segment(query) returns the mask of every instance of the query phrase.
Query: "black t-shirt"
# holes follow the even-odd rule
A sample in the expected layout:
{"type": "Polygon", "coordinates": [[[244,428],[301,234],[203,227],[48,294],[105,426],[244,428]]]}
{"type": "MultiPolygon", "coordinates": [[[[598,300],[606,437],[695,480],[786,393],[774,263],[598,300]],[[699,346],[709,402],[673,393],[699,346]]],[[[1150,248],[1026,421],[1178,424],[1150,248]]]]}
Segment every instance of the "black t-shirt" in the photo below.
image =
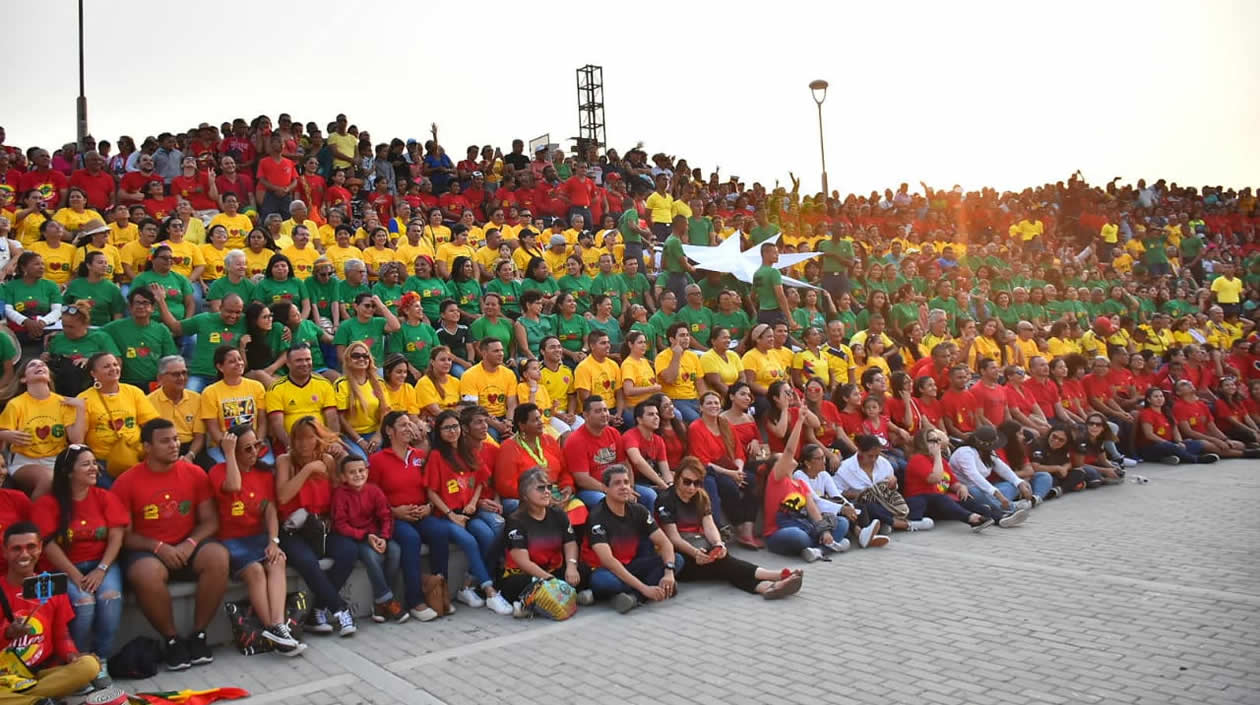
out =
{"type": "Polygon", "coordinates": [[[595,544],[608,544],[617,560],[624,565],[629,563],[637,555],[640,541],[658,530],[657,525],[646,508],[637,503],[626,504],[624,515],[619,516],[611,511],[604,499],[590,514],[587,524],[587,545],[583,547],[583,558],[591,567],[599,567],[601,563],[591,548],[595,544]]]}
{"type": "Polygon", "coordinates": [[[657,519],[661,525],[674,524],[679,532],[686,533],[703,533],[701,522],[705,515],[701,515],[698,505],[698,492],[689,503],[685,503],[678,498],[674,487],[670,487],[658,496],[656,505],[657,519]]]}
{"type": "Polygon", "coordinates": [[[466,325],[459,324],[453,333],[449,331],[443,326],[439,324],[436,328],[437,337],[441,345],[450,348],[455,355],[460,356],[466,353],[466,346],[468,342],[469,331],[466,325]]]}
{"type": "Polygon", "coordinates": [[[1070,462],[1070,452],[1067,445],[1058,449],[1053,449],[1049,447],[1048,443],[1042,442],[1037,449],[1032,452],[1032,461],[1039,464],[1046,465],[1062,465],[1070,462]]]}
{"type": "Polygon", "coordinates": [[[513,167],[517,171],[522,171],[528,168],[530,163],[530,158],[523,153],[520,154],[510,153],[502,157],[503,161],[513,167]]]}
{"type": "Polygon", "coordinates": [[[546,571],[554,573],[564,566],[564,545],[577,539],[565,512],[548,506],[545,517],[540,520],[534,519],[523,506],[507,518],[505,528],[507,554],[504,571],[505,575],[519,572],[519,567],[511,557],[512,549],[527,549],[531,560],[546,571]]]}

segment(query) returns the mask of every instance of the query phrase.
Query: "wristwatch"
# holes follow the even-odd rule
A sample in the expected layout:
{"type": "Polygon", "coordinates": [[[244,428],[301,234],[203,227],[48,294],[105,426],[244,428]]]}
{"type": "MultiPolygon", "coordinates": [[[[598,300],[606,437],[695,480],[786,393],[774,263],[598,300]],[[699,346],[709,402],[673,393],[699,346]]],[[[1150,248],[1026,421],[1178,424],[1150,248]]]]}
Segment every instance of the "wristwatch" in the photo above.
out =
{"type": "Polygon", "coordinates": [[[271,540],[274,544],[279,545],[280,543],[280,539],[277,535],[276,537],[272,537],[271,540]]]}
{"type": "Polygon", "coordinates": [[[675,568],[673,564],[666,564],[664,568],[665,571],[671,572],[671,573],[675,571],[675,568]]]}

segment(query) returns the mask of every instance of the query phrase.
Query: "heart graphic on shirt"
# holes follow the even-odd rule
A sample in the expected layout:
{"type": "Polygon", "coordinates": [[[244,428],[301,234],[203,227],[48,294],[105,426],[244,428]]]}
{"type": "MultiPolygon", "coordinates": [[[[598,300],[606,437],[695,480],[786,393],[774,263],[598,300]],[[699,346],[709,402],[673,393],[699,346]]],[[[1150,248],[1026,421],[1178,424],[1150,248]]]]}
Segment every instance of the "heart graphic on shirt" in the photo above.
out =
{"type": "Polygon", "coordinates": [[[124,425],[124,419],[120,418],[112,420],[111,424],[112,428],[116,431],[120,430],[124,425]]]}
{"type": "Polygon", "coordinates": [[[151,352],[148,347],[141,347],[136,350],[138,356],[143,357],[147,357],[151,352]]]}
{"type": "Polygon", "coordinates": [[[603,386],[606,390],[611,388],[611,380],[606,379],[604,380],[603,381],[603,386]]]}
{"type": "Polygon", "coordinates": [[[51,432],[51,426],[44,426],[36,428],[35,433],[37,437],[41,440],[43,440],[47,438],[51,432]]]}
{"type": "Polygon", "coordinates": [[[234,333],[229,331],[224,331],[222,334],[222,340],[225,342],[229,342],[234,338],[234,333]]]}

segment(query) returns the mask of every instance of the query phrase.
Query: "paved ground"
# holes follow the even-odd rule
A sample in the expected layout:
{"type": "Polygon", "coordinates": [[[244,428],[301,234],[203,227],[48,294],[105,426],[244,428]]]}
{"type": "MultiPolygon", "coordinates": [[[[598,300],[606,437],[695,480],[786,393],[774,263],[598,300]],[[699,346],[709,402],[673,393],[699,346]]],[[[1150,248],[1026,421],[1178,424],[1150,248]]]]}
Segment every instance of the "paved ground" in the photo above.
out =
{"type": "MultiPolygon", "coordinates": [[[[1211,467],[1135,468],[1152,482],[1101,489],[1047,504],[1025,526],[973,535],[960,525],[914,535],[899,534],[889,548],[851,553],[809,567],[803,593],[782,603],[768,603],[729,588],[684,586],[678,599],[621,616],[604,607],[587,608],[567,623],[515,620],[461,607],[458,614],[430,624],[364,625],[353,639],[315,638],[304,658],[242,657],[220,648],[216,664],[129,685],[143,690],[234,685],[256,693],[248,702],[329,705],[385,704],[596,703],[739,705],[746,703],[895,703],[952,705],[1048,703],[1199,705],[1260,702],[1260,512],[1260,463],[1235,461],[1211,467]]],[[[757,557],[774,567],[795,562],[763,554],[757,557]]]]}

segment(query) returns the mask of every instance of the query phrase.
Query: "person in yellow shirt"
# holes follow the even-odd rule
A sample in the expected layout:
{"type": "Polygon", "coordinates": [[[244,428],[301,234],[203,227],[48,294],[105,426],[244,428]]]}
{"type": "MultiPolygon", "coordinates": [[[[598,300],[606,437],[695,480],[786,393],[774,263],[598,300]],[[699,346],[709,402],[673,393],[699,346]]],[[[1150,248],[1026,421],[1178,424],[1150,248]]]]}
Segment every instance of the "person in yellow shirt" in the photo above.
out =
{"type": "Polygon", "coordinates": [[[710,349],[699,356],[706,387],[717,392],[725,399],[730,386],[742,380],[744,376],[744,367],[739,354],[730,348],[731,338],[730,330],[722,326],[714,326],[710,334],[710,349]]]}
{"type": "Polygon", "coordinates": [[[419,398],[415,386],[407,383],[408,363],[406,356],[400,353],[393,353],[387,357],[384,367],[384,379],[383,390],[387,411],[402,411],[417,419],[420,412],[419,398]]]}
{"type": "Polygon", "coordinates": [[[581,426],[585,420],[576,414],[574,379],[574,371],[562,363],[565,349],[557,336],[548,336],[541,341],[540,346],[542,358],[539,370],[540,382],[546,389],[548,397],[553,401],[553,417],[564,423],[572,430],[581,426]]]}
{"type": "Polygon", "coordinates": [[[293,200],[289,206],[290,218],[281,222],[279,233],[282,237],[291,236],[297,226],[302,225],[306,227],[309,234],[313,234],[318,233],[319,227],[318,223],[308,217],[309,211],[305,203],[299,200],[293,200]]]}
{"type": "Polygon", "coordinates": [[[415,385],[416,394],[421,416],[432,418],[443,411],[455,408],[461,400],[460,381],[449,374],[455,359],[450,349],[444,346],[436,346],[431,350],[429,366],[415,385]]]}
{"type": "Polygon", "coordinates": [[[313,374],[313,359],[310,350],[300,348],[289,351],[287,360],[288,376],[279,378],[266,393],[264,400],[270,434],[281,446],[289,446],[289,435],[295,423],[304,416],[311,416],[321,421],[325,426],[335,428],[340,424],[337,414],[337,397],[332,383],[321,375],[313,374]]]}
{"type": "Polygon", "coordinates": [[[87,364],[88,371],[93,381],[93,386],[77,396],[84,401],[87,418],[86,442],[98,459],[105,460],[107,464],[106,471],[115,478],[142,460],[143,454],[140,437],[140,426],[155,418],[159,418],[159,414],[143,391],[131,385],[120,383],[121,367],[119,359],[110,352],[101,352],[90,357],[87,364]]]}
{"type": "Polygon", "coordinates": [[[1116,273],[1122,275],[1130,274],[1132,270],[1134,259],[1128,252],[1118,247],[1113,250],[1112,266],[1116,273]]]}
{"type": "Polygon", "coordinates": [[[0,413],[0,438],[5,441],[12,455],[9,465],[11,478],[18,488],[28,493],[44,494],[51,489],[53,464],[57,455],[71,443],[83,443],[88,421],[83,400],[58,395],[53,391],[50,370],[41,358],[33,358],[23,368],[20,377],[27,391],[9,400],[0,413]]]}
{"type": "Polygon", "coordinates": [[[452,232],[451,228],[443,224],[441,208],[433,208],[428,215],[428,221],[423,227],[420,238],[425,240],[434,253],[442,243],[451,241],[452,232]]]}
{"type": "Polygon", "coordinates": [[[346,224],[339,224],[335,230],[335,234],[330,235],[326,242],[325,256],[333,263],[336,276],[341,280],[345,281],[345,262],[351,259],[364,260],[363,250],[351,244],[352,229],[346,224]]]}
{"type": "Polygon", "coordinates": [[[1227,311],[1238,312],[1244,285],[1243,281],[1235,276],[1234,264],[1226,262],[1221,265],[1221,275],[1213,280],[1210,289],[1214,295],[1216,303],[1227,311]]]}
{"type": "Polygon", "coordinates": [[[362,259],[367,268],[369,281],[377,281],[379,269],[385,262],[398,262],[406,267],[405,261],[400,257],[398,251],[390,247],[388,231],[384,227],[378,226],[372,232],[370,246],[362,250],[362,259]]]}
{"type": "Polygon", "coordinates": [[[543,258],[547,265],[553,279],[558,279],[566,270],[566,265],[570,250],[563,234],[552,234],[548,249],[543,252],[543,258]]]}
{"type": "Polygon", "coordinates": [[[468,230],[461,224],[456,224],[453,228],[452,241],[439,246],[435,263],[436,272],[438,277],[444,279],[450,279],[453,263],[457,257],[463,256],[474,259],[476,252],[468,242],[468,230]]]}
{"type": "Polygon", "coordinates": [[[226,246],[228,237],[226,226],[220,224],[211,226],[208,232],[208,242],[199,246],[206,264],[201,280],[208,285],[226,274],[225,263],[225,258],[230,250],[226,246]]]}
{"type": "Polygon", "coordinates": [[[662,242],[669,235],[670,227],[673,217],[674,198],[668,193],[669,177],[666,173],[660,173],[655,178],[655,191],[646,198],[645,205],[649,212],[649,219],[652,231],[658,242],[662,242]]]}
{"type": "Polygon", "coordinates": [[[247,275],[251,277],[264,274],[270,259],[275,253],[271,248],[267,247],[268,237],[264,230],[257,228],[251,231],[247,239],[247,248],[243,251],[246,257],[247,275]]]}
{"type": "Polygon", "coordinates": [[[293,277],[303,281],[310,278],[314,272],[314,262],[321,256],[319,252],[310,241],[310,229],[303,225],[299,225],[292,230],[293,244],[279,252],[290,260],[293,268],[293,277]]]}
{"type": "Polygon", "coordinates": [[[699,397],[708,390],[704,381],[704,373],[698,355],[690,349],[691,343],[690,329],[687,323],[681,321],[671,324],[665,332],[670,346],[659,353],[655,361],[655,370],[661,385],[661,391],[673,400],[676,412],[687,425],[700,417],[699,397]]]}
{"type": "Polygon", "coordinates": [[[107,225],[100,221],[86,224],[81,232],[81,236],[88,236],[88,240],[75,249],[71,264],[72,271],[77,272],[80,264],[84,261],[89,253],[99,251],[106,257],[107,263],[106,278],[112,281],[118,276],[122,274],[121,259],[119,250],[108,242],[110,232],[107,225]]]}
{"type": "Polygon", "coordinates": [[[235,193],[227,192],[222,199],[225,210],[213,216],[207,227],[207,233],[217,225],[221,225],[226,229],[227,235],[226,248],[231,249],[243,249],[246,245],[246,239],[253,226],[253,222],[249,216],[238,212],[239,202],[235,193]]]}
{"type": "Polygon", "coordinates": [[[566,411],[565,402],[557,402],[552,399],[545,384],[541,380],[542,362],[535,358],[530,358],[522,363],[521,380],[516,387],[516,396],[518,404],[533,403],[538,407],[545,423],[543,432],[558,440],[562,434],[570,432],[572,428],[556,414],[566,411]]]}
{"type": "Polygon", "coordinates": [[[205,266],[204,256],[197,245],[185,239],[185,224],[176,216],[172,216],[164,221],[162,228],[166,236],[164,244],[170,247],[172,258],[172,271],[176,272],[195,283],[201,279],[205,266]]]}
{"type": "Polygon", "coordinates": [[[597,395],[604,399],[605,403],[615,402],[615,412],[612,423],[619,426],[624,416],[625,407],[621,369],[617,362],[608,356],[611,350],[609,335],[599,330],[589,333],[586,340],[589,356],[579,362],[574,371],[574,388],[578,405],[584,405],[588,396],[597,395]]]}
{"type": "Polygon", "coordinates": [[[105,221],[96,210],[88,207],[88,199],[85,191],[77,187],[71,187],[67,192],[67,206],[58,210],[52,219],[63,225],[72,237],[77,236],[84,225],[93,221],[105,221]]]}
{"type": "Polygon", "coordinates": [[[136,240],[139,236],[139,229],[137,224],[130,221],[130,210],[125,204],[120,204],[112,210],[113,220],[109,225],[109,243],[120,250],[128,243],[136,240]]]}
{"type": "Polygon", "coordinates": [[[265,435],[265,387],[259,382],[244,376],[246,364],[243,352],[223,345],[214,352],[214,365],[221,375],[221,379],[205,388],[201,393],[199,416],[202,420],[208,437],[206,452],[217,462],[223,462],[222,454],[218,450],[224,434],[234,425],[243,424],[251,426],[260,437],[265,435]]]}
{"type": "Polygon", "coordinates": [[[473,259],[478,268],[478,279],[484,283],[494,278],[495,267],[501,258],[499,250],[501,242],[500,232],[495,228],[491,227],[486,229],[485,244],[475,251],[473,259]]]}
{"type": "Polygon", "coordinates": [[[334,383],[338,411],[344,438],[348,443],[351,454],[365,459],[382,445],[379,431],[380,423],[386,412],[384,385],[377,373],[376,364],[372,357],[370,347],[363,341],[355,341],[345,347],[345,374],[334,383]]]}
{"type": "Polygon", "coordinates": [[[396,244],[397,259],[404,263],[404,270],[413,271],[416,259],[421,256],[426,256],[432,260],[436,260],[436,250],[434,245],[421,236],[422,232],[420,228],[410,228],[403,239],[399,239],[396,244]]]}
{"type": "Polygon", "coordinates": [[[811,327],[806,329],[802,341],[804,345],[803,349],[794,353],[791,365],[791,373],[794,384],[803,389],[809,379],[817,377],[822,381],[824,388],[830,388],[831,384],[830,373],[830,368],[826,359],[826,354],[822,348],[823,338],[822,331],[817,328],[811,327]]]}
{"type": "Polygon", "coordinates": [[[72,264],[76,248],[71,244],[63,241],[66,231],[63,225],[54,220],[47,220],[40,227],[41,239],[29,244],[25,249],[38,254],[43,258],[45,269],[44,277],[61,287],[65,286],[72,277],[73,269],[72,264]]]}
{"type": "Polygon", "coordinates": [[[1118,243],[1119,228],[1118,224],[1108,221],[1100,227],[1100,236],[1103,242],[1107,246],[1114,246],[1118,243]]]}
{"type": "Polygon", "coordinates": [[[747,350],[741,358],[745,371],[745,379],[757,397],[766,397],[770,384],[788,379],[788,372],[776,356],[770,354],[774,344],[774,330],[767,324],[757,324],[749,333],[747,350]]]}
{"type": "Polygon", "coordinates": [[[192,463],[204,445],[204,423],[200,416],[200,394],[186,389],[188,374],[187,362],[181,357],[172,355],[159,360],[157,371],[157,387],[147,397],[160,417],[173,421],[176,428],[184,459],[192,463]]]}
{"type": "Polygon", "coordinates": [[[496,338],[483,338],[478,345],[481,361],[466,370],[459,380],[459,393],[463,400],[475,402],[485,408],[490,415],[490,433],[499,441],[504,440],[511,431],[509,420],[517,405],[515,394],[517,379],[515,374],[503,364],[504,348],[502,341],[496,338]]]}

